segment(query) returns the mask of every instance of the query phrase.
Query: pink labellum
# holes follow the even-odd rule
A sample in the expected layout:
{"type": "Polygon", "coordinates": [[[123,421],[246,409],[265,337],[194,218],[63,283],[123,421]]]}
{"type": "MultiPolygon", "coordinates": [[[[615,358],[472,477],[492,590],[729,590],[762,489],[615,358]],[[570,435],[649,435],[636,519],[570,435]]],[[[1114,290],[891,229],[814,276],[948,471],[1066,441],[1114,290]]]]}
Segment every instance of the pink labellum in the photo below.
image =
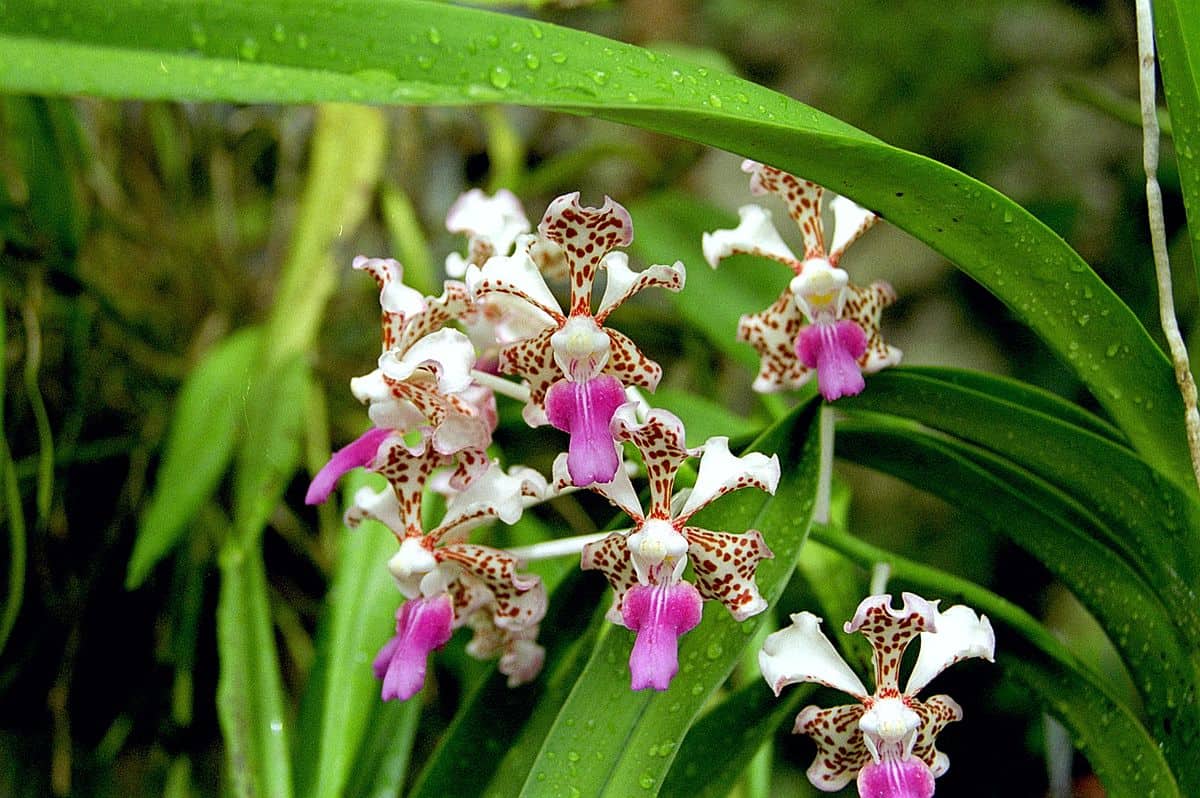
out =
{"type": "Polygon", "coordinates": [[[453,609],[449,595],[443,594],[430,598],[411,599],[402,604],[396,614],[397,634],[383,647],[373,662],[375,677],[383,680],[382,695],[383,700],[399,699],[406,700],[419,692],[424,683],[429,652],[447,643],[452,634],[453,609]]]}
{"type": "Polygon", "coordinates": [[[701,618],[702,598],[689,582],[679,582],[663,586],[634,585],[625,595],[622,611],[624,625],[638,633],[630,659],[632,678],[631,688],[636,691],[651,687],[658,691],[666,690],[678,669],[678,638],[698,624],[701,618]]]}
{"type": "Polygon", "coordinates": [[[321,504],[326,501],[341,476],[355,468],[368,466],[373,462],[379,446],[392,430],[377,427],[369,430],[354,441],[333,454],[329,461],[314,477],[306,494],[305,503],[309,505],[321,504]]]}
{"type": "Polygon", "coordinates": [[[795,342],[796,354],[806,367],[816,369],[820,392],[827,401],[833,401],[843,396],[859,394],[866,385],[857,361],[865,353],[867,345],[866,335],[858,324],[849,320],[842,320],[834,323],[814,323],[802,329],[795,342]]]}
{"type": "Polygon", "coordinates": [[[877,763],[871,761],[859,771],[857,783],[860,798],[931,798],[935,791],[935,777],[926,763],[917,757],[908,757],[903,759],[886,758],[877,763]]]}
{"type": "Polygon", "coordinates": [[[567,461],[568,471],[575,487],[584,487],[594,483],[607,483],[612,480],[619,465],[619,459],[610,425],[614,413],[626,400],[621,382],[611,375],[602,374],[583,382],[561,380],[552,385],[546,396],[546,412],[551,425],[570,434],[567,461]]]}

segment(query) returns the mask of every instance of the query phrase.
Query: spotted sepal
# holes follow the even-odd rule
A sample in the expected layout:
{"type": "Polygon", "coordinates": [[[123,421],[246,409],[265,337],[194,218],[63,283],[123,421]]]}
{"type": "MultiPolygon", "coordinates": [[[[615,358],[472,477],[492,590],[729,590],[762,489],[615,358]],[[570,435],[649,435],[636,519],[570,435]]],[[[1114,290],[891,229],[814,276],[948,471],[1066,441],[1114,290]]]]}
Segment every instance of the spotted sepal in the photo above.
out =
{"type": "Polygon", "coordinates": [[[353,262],[353,269],[365,271],[373,277],[380,289],[380,301],[382,313],[382,351],[396,350],[405,351],[424,336],[441,329],[450,321],[464,317],[471,303],[465,284],[455,281],[445,281],[441,297],[426,297],[402,282],[403,269],[400,263],[392,259],[369,258],[359,255],[353,262]]]}
{"type": "Polygon", "coordinates": [[[825,190],[820,186],[773,167],[747,159],[742,165],[742,170],[751,175],[750,189],[753,194],[773,193],[782,198],[787,205],[789,214],[800,229],[804,243],[804,259],[826,257],[827,253],[821,216],[821,199],[825,190]]]}
{"type": "Polygon", "coordinates": [[[882,311],[896,302],[897,297],[889,282],[877,281],[864,288],[851,284],[847,286],[845,303],[841,318],[852,320],[862,328],[867,338],[867,346],[865,352],[857,361],[864,373],[875,373],[884,368],[899,364],[902,354],[900,350],[887,344],[883,339],[880,331],[882,311]]]}
{"type": "Polygon", "coordinates": [[[604,327],[603,330],[610,340],[610,351],[608,360],[602,371],[615,377],[625,386],[637,386],[651,391],[655,390],[662,376],[662,369],[660,365],[643,354],[633,341],[619,331],[604,327]]]}
{"type": "Polygon", "coordinates": [[[567,262],[570,278],[570,315],[591,315],[591,294],[594,281],[602,258],[615,248],[628,246],[633,241],[633,226],[631,217],[625,208],[608,197],[600,208],[580,206],[579,191],[557,197],[550,203],[537,229],[541,236],[561,247],[567,262]]]}
{"type": "Polygon", "coordinates": [[[839,790],[855,778],[860,770],[870,761],[871,757],[858,723],[864,712],[864,707],[858,703],[827,708],[822,708],[812,705],[806,707],[797,715],[793,732],[810,736],[817,746],[817,754],[807,771],[810,782],[819,789],[831,792],[839,790]]]}
{"type": "Polygon", "coordinates": [[[865,598],[858,607],[855,616],[843,627],[847,633],[859,632],[865,636],[872,647],[875,672],[875,698],[898,697],[901,693],[899,686],[899,671],[903,655],[908,646],[919,633],[935,629],[936,605],[915,594],[904,592],[902,609],[893,609],[890,595],[876,595],[865,598]]]}
{"type": "Polygon", "coordinates": [[[720,601],[739,622],[759,613],[767,608],[767,603],[760,593],[753,578],[759,561],[774,557],[758,530],[749,530],[743,534],[716,532],[689,526],[681,530],[688,543],[688,556],[694,571],[697,589],[704,599],[720,601]]]}
{"type": "Polygon", "coordinates": [[[527,381],[530,394],[526,409],[534,408],[538,411],[538,415],[525,414],[525,419],[532,427],[547,423],[545,416],[545,397],[551,386],[562,377],[561,369],[555,361],[550,339],[557,328],[550,327],[530,338],[503,347],[500,352],[499,366],[501,373],[521,376],[527,381]]]}
{"type": "Polygon", "coordinates": [[[936,737],[948,724],[962,719],[963,713],[959,704],[947,695],[941,694],[923,700],[909,699],[906,703],[921,717],[921,725],[918,730],[913,750],[913,755],[920,758],[929,766],[935,777],[939,777],[949,769],[949,758],[935,747],[936,737]]]}
{"type": "Polygon", "coordinates": [[[752,386],[755,391],[765,393],[798,388],[810,380],[814,372],[800,361],[795,352],[795,341],[805,323],[805,319],[797,307],[790,291],[785,290],[771,306],[757,313],[742,315],[737,332],[738,340],[750,343],[760,355],[759,369],[752,386]]]}
{"type": "Polygon", "coordinates": [[[404,523],[404,537],[424,535],[421,519],[422,493],[425,485],[433,471],[450,463],[452,458],[438,452],[430,443],[429,431],[425,430],[420,441],[410,448],[400,437],[392,436],[385,440],[380,446],[372,469],[386,478],[394,490],[398,503],[398,512],[404,523]]]}
{"type": "Polygon", "coordinates": [[[635,416],[636,410],[633,403],[621,406],[614,414],[611,428],[616,441],[632,443],[641,453],[647,472],[650,490],[650,507],[647,518],[670,519],[670,506],[676,472],[686,459],[699,454],[699,450],[687,449],[683,423],[678,417],[668,411],[656,408],[651,410],[644,423],[639,423],[635,416]]]}

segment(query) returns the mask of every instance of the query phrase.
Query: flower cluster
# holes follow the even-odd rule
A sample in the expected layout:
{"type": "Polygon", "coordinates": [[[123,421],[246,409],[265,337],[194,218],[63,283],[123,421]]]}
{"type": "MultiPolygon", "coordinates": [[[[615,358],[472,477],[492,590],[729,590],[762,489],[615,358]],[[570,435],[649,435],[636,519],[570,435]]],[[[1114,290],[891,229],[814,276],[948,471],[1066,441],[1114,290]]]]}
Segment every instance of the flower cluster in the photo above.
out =
{"type": "MultiPolygon", "coordinates": [[[[599,493],[631,519],[629,529],[547,543],[543,550],[580,552],[582,569],[601,571],[615,592],[608,619],[635,633],[630,664],[632,690],[666,690],[677,672],[679,639],[700,622],[704,600],[720,602],[739,622],[768,608],[754,580],[759,562],[773,556],[762,531],[713,531],[692,524],[694,514],[723,495],[747,487],[774,493],[781,475],[778,458],[760,453],[732,454],[724,436],[689,449],[682,421],[668,411],[646,407],[637,391],[656,388],[663,370],[622,333],[606,325],[614,310],[645,288],[683,289],[686,274],[682,262],[633,271],[623,250],[634,239],[631,215],[608,197],[600,207],[582,206],[577,192],[553,199],[535,230],[514,195],[472,190],[453,203],[446,228],[468,236],[467,253],[446,258],[447,279],[440,297],[427,297],[403,284],[403,268],[395,260],[358,257],[353,266],[376,279],[382,312],[382,353],[373,372],[351,381],[351,391],[367,408],[372,428],[333,456],[313,480],[306,500],[321,503],[346,471],[362,466],[385,477],[386,488],[359,490],[344,518],[353,529],[369,518],[392,530],[399,548],[387,565],[404,599],[396,614],[396,632],[373,662],[385,699],[412,697],[423,687],[429,655],[464,625],[474,633],[466,651],[480,658],[497,657],[512,687],[537,677],[545,653],[536,638],[548,601],[540,579],[521,572],[538,545],[511,552],[470,541],[473,530],[495,520],[513,524],[529,506],[579,487],[599,493]],[[497,423],[496,392],[521,401],[529,426],[549,424],[569,435],[549,480],[530,468],[502,465],[488,454],[497,423]],[[422,519],[422,497],[429,488],[445,494],[445,513],[435,526],[422,519]],[[639,469],[624,460],[627,445],[637,452],[648,482],[648,505],[642,505],[631,478],[639,469]],[[690,458],[698,458],[693,488],[675,491],[676,474],[690,458]],[[593,288],[603,272],[603,292],[596,301],[593,288]],[[566,294],[561,304],[551,284],[566,294]]],[[[806,611],[791,616],[793,625],[768,637],[759,658],[762,673],[777,694],[785,685],[808,680],[847,691],[860,703],[832,709],[806,708],[797,718],[796,731],[812,735],[820,750],[808,776],[822,790],[836,790],[856,778],[862,797],[926,798],[948,763],[933,745],[940,728],[962,716],[957,703],[943,695],[920,701],[914,695],[945,667],[963,657],[992,657],[994,640],[989,622],[961,605],[939,613],[936,604],[906,593],[902,610],[892,610],[889,596],[870,596],[845,629],[865,634],[875,650],[875,691],[870,694],[818,629],[819,619],[806,611]],[[905,690],[899,690],[898,673],[904,650],[919,634],[922,647],[905,690]]],[[[795,256],[771,225],[769,211],[752,204],[741,208],[738,227],[703,235],[703,254],[712,266],[732,254],[757,254],[786,264],[794,275],[775,304],[742,317],[738,332],[762,357],[755,390],[799,388],[815,374],[826,401],[863,391],[865,374],[899,362],[900,352],[881,340],[880,312],[896,298],[887,283],[856,287],[838,264],[847,247],[876,222],[875,215],[838,196],[827,204],[832,230],[822,224],[822,188],[766,165],[745,161],[753,192],[780,195],[803,235],[804,257],[795,256]]]]}

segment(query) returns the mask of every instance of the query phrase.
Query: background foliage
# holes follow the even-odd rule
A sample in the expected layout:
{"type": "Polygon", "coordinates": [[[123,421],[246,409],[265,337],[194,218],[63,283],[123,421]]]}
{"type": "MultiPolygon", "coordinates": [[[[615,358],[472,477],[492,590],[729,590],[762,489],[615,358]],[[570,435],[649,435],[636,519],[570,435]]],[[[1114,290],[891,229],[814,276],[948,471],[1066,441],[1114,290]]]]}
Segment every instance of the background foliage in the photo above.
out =
{"type": "MultiPolygon", "coordinates": [[[[1034,795],[1046,790],[1046,756],[1082,790],[1098,775],[1113,795],[1197,794],[1197,499],[1182,446],[1181,417],[1157,326],[1140,166],[1132,8],[1113,3],[1003,2],[947,14],[942,2],[625,2],[578,9],[534,8],[496,19],[451,6],[416,3],[172,3],[159,7],[23,0],[0,5],[0,134],[7,596],[0,634],[0,792],[7,794],[333,795],[538,794],[806,794],[810,744],[783,734],[809,694],[796,690],[777,703],[742,656],[774,620],[736,625],[717,612],[685,640],[683,679],[660,697],[622,692],[629,636],[599,624],[603,580],[550,562],[541,573],[555,591],[545,632],[549,664],[538,683],[514,692],[452,642],[422,700],[380,706],[366,663],[386,635],[395,595],[380,564],[392,544],[379,529],[347,535],[333,508],[303,508],[306,476],[365,423],[345,384],[375,359],[375,286],[347,269],[355,253],[397,255],[420,289],[434,290],[445,253],[462,246],[440,223],[452,199],[472,184],[515,189],[534,219],[551,196],[580,187],[592,203],[607,193],[632,209],[642,262],[686,261],[690,284],[670,305],[634,304],[613,319],[667,370],[656,403],[679,412],[696,440],[721,432],[782,456],[788,476],[777,500],[728,499],[713,510],[734,521],[758,520],[780,557],[759,573],[780,614],[810,607],[836,626],[865,593],[871,564],[891,561],[895,586],[974,605],[997,622],[1001,668],[973,665],[938,682],[968,710],[940,742],[954,763],[938,794],[1034,795]],[[911,366],[870,379],[862,397],[839,404],[840,514],[808,533],[816,440],[811,402],[749,393],[753,351],[732,339],[738,314],[767,305],[783,281],[771,265],[743,259],[709,272],[698,239],[750,199],[737,157],[704,144],[771,161],[857,199],[888,218],[847,256],[855,281],[888,278],[903,298],[884,323],[911,366]],[[1085,754],[1072,769],[1043,713],[1058,717],[1085,754]],[[599,700],[613,707],[598,730],[588,715],[599,700]],[[735,763],[710,773],[714,747],[735,763]],[[539,20],[609,36],[593,39],[539,20]]],[[[1184,211],[1197,208],[1195,11],[1168,0],[1157,5],[1175,149],[1162,166],[1182,323],[1194,328],[1196,291],[1184,211]]],[[[494,537],[500,544],[604,527],[608,510],[587,498],[558,500],[494,537]]],[[[547,468],[559,438],[523,427],[515,408],[502,405],[501,445],[509,459],[547,468]]]]}

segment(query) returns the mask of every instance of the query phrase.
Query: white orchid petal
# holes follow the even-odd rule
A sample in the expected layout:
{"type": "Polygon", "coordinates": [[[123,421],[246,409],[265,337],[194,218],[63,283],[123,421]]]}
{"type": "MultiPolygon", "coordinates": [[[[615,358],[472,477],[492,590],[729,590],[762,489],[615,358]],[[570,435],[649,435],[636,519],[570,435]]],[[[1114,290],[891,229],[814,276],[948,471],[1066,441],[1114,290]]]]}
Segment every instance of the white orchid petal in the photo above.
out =
{"type": "Polygon", "coordinates": [[[995,635],[987,616],[977,616],[973,610],[963,605],[956,605],[936,614],[934,631],[920,633],[920,650],[904,692],[908,695],[914,695],[931,682],[935,677],[952,664],[967,658],[978,657],[994,661],[995,635]]]}
{"type": "Polygon", "coordinates": [[[476,188],[461,194],[447,211],[446,229],[453,233],[466,233],[472,237],[486,240],[497,254],[506,254],[518,235],[531,231],[531,225],[518,198],[509,190],[503,188],[490,197],[480,189],[476,188]]]}
{"type": "Polygon", "coordinates": [[[782,239],[773,224],[770,211],[757,205],[747,205],[739,208],[739,225],[735,228],[705,233],[702,237],[702,248],[705,259],[715,269],[720,260],[731,255],[748,253],[761,255],[783,261],[798,261],[795,256],[782,239]]]}
{"type": "Polygon", "coordinates": [[[448,277],[455,279],[463,279],[465,276],[470,263],[459,253],[453,252],[446,256],[444,266],[445,272],[448,277]]]}
{"type": "Polygon", "coordinates": [[[423,337],[401,354],[394,351],[385,352],[379,359],[379,369],[388,377],[399,381],[407,380],[417,369],[432,363],[436,368],[439,391],[447,394],[465,391],[472,383],[471,371],[476,358],[475,350],[468,337],[458,330],[444,328],[423,337]]]}
{"type": "Polygon", "coordinates": [[[547,482],[541,475],[531,469],[518,466],[506,472],[494,461],[486,471],[472,479],[465,489],[455,495],[449,500],[444,518],[438,528],[429,534],[440,536],[461,537],[464,532],[496,517],[507,524],[515,523],[528,505],[539,500],[547,494],[547,482]]]}
{"type": "Polygon", "coordinates": [[[761,674],[777,696],[786,685],[805,682],[819,683],[840,690],[861,700],[867,696],[867,691],[860,680],[835,650],[832,644],[820,629],[821,619],[809,612],[791,614],[792,625],[767,636],[758,658],[761,674]]]}
{"type": "Polygon", "coordinates": [[[529,254],[528,248],[535,240],[533,236],[519,236],[515,253],[510,256],[492,256],[481,268],[472,264],[467,269],[465,279],[469,294],[474,300],[493,294],[513,296],[526,301],[535,308],[552,316],[562,316],[559,304],[548,287],[540,270],[529,254]]]}
{"type": "MultiPolygon", "coordinates": [[[[612,480],[607,483],[594,483],[588,486],[588,489],[600,494],[636,521],[640,521],[644,516],[641,505],[623,462],[618,468],[612,480]]],[[[562,491],[574,485],[567,467],[567,453],[562,453],[556,457],[552,469],[552,477],[551,484],[556,491],[562,491]]]]}
{"type": "Polygon", "coordinates": [[[606,273],[605,289],[595,315],[602,320],[614,309],[645,288],[655,286],[678,292],[683,288],[686,278],[686,273],[683,263],[679,261],[672,265],[654,264],[639,272],[635,272],[629,268],[627,253],[614,251],[605,255],[601,264],[606,273]]]}
{"type": "Polygon", "coordinates": [[[396,534],[404,534],[405,523],[400,513],[399,502],[394,491],[389,486],[378,492],[369,487],[362,487],[355,493],[353,501],[346,511],[344,518],[347,527],[356,528],[365,520],[377,521],[396,534]]]}
{"type": "Polygon", "coordinates": [[[828,259],[836,263],[847,248],[875,223],[877,216],[846,197],[836,196],[830,201],[827,212],[832,218],[833,232],[828,259]]]}
{"type": "Polygon", "coordinates": [[[740,457],[732,454],[728,447],[728,437],[721,436],[711,438],[705,443],[698,467],[696,480],[690,494],[677,515],[681,518],[687,518],[712,501],[726,493],[745,487],[755,487],[773,494],[780,478],[780,465],[777,457],[773,455],[769,457],[759,452],[752,452],[740,457]]]}

